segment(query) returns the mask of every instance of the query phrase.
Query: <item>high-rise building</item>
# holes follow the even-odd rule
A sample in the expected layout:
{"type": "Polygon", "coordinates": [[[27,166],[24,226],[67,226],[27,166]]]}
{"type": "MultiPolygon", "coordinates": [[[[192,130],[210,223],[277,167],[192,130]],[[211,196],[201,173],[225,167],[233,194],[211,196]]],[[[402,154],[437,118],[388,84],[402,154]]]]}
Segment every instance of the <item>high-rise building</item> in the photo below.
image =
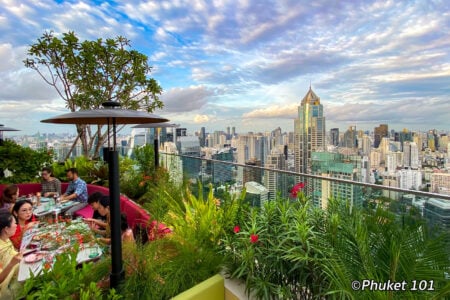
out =
{"type": "Polygon", "coordinates": [[[403,167],[407,168],[418,169],[419,167],[419,153],[418,148],[416,143],[414,142],[405,141],[403,144],[403,167]]]}
{"type": "Polygon", "coordinates": [[[356,126],[350,126],[348,130],[344,133],[344,139],[342,145],[342,146],[348,148],[357,148],[357,137],[356,126]]]}
{"type": "Polygon", "coordinates": [[[398,171],[399,175],[399,187],[403,189],[408,189],[419,190],[419,189],[422,184],[422,175],[420,171],[418,170],[407,169],[403,169],[398,171]]]}
{"type": "Polygon", "coordinates": [[[269,199],[271,200],[276,199],[277,192],[281,192],[281,197],[287,197],[287,184],[286,180],[287,174],[282,173],[275,170],[286,170],[286,161],[283,153],[274,148],[271,153],[267,158],[265,167],[270,169],[274,169],[275,171],[270,171],[266,170],[264,175],[265,181],[265,186],[269,192],[269,199]]]}
{"type": "Polygon", "coordinates": [[[378,147],[380,144],[383,137],[388,137],[388,125],[386,124],[380,124],[380,126],[379,127],[375,127],[374,132],[374,148],[378,148],[378,147]]]}
{"type": "Polygon", "coordinates": [[[339,128],[333,128],[330,130],[330,134],[331,144],[335,146],[339,146],[339,128]]]}
{"type": "MultiPolygon", "coordinates": [[[[179,136],[178,140],[176,145],[180,155],[183,155],[195,157],[200,157],[201,153],[200,148],[199,138],[194,136],[179,136]]],[[[199,160],[187,157],[182,157],[183,172],[190,178],[197,178],[200,170],[201,162],[200,158],[199,160]]]]}
{"type": "Polygon", "coordinates": [[[206,145],[206,131],[205,127],[201,127],[199,138],[200,143],[200,147],[205,147],[206,145]]]}
{"type": "Polygon", "coordinates": [[[448,173],[435,173],[431,175],[430,182],[431,185],[430,192],[442,194],[450,195],[450,174],[448,173]]]}
{"type": "MultiPolygon", "coordinates": [[[[243,183],[244,185],[248,182],[254,181],[252,182],[262,183],[262,170],[258,168],[247,167],[243,169],[243,183]]],[[[245,165],[259,167],[263,166],[262,165],[260,160],[253,158],[245,162],[245,165]]]]}
{"type": "Polygon", "coordinates": [[[361,144],[362,154],[365,155],[369,156],[371,152],[371,141],[369,136],[365,134],[364,134],[361,139],[361,144]]]}
{"type": "MultiPolygon", "coordinates": [[[[207,162],[207,169],[211,169],[212,181],[215,183],[221,183],[230,182],[232,179],[233,170],[233,166],[229,164],[215,163],[217,162],[211,163],[207,162]]],[[[212,155],[212,160],[217,160],[229,162],[233,162],[233,152],[231,148],[226,148],[228,149],[223,149],[212,155]]]]}
{"type": "MultiPolygon", "coordinates": [[[[351,180],[356,181],[360,181],[362,176],[361,169],[361,160],[359,156],[345,156],[339,153],[321,152],[312,152],[312,173],[319,176],[351,180]]],[[[313,190],[312,195],[313,204],[324,209],[328,206],[328,201],[331,197],[341,201],[347,201],[352,206],[354,205],[360,207],[362,204],[362,188],[359,186],[327,180],[317,179],[308,179],[306,186],[312,186],[313,190]]]]}
{"type": "Polygon", "coordinates": [[[323,106],[320,102],[320,98],[314,93],[310,86],[309,90],[302,100],[301,104],[298,108],[298,116],[294,122],[295,141],[294,145],[295,167],[295,171],[301,173],[310,173],[311,169],[311,152],[322,151],[326,150],[325,133],[325,118],[323,115],[323,106]]]}

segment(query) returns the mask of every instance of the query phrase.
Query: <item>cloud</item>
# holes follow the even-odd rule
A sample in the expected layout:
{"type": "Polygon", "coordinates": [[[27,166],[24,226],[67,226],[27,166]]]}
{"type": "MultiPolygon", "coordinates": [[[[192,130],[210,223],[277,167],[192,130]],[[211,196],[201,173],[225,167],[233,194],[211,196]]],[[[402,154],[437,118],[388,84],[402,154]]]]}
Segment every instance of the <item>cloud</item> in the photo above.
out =
{"type": "Polygon", "coordinates": [[[164,103],[164,111],[169,113],[176,112],[187,112],[197,110],[199,109],[207,103],[209,97],[213,96],[214,94],[212,91],[203,86],[193,86],[185,88],[173,88],[168,91],[161,96],[161,99],[164,103]]]}
{"type": "Polygon", "coordinates": [[[202,123],[206,123],[210,121],[210,117],[207,115],[195,115],[194,119],[194,123],[198,124],[202,123]]]}
{"type": "Polygon", "coordinates": [[[275,105],[264,108],[258,109],[253,110],[247,113],[243,114],[242,118],[250,118],[248,119],[257,118],[262,118],[260,119],[269,118],[295,118],[297,114],[298,110],[298,104],[289,104],[285,105],[275,105]]]}

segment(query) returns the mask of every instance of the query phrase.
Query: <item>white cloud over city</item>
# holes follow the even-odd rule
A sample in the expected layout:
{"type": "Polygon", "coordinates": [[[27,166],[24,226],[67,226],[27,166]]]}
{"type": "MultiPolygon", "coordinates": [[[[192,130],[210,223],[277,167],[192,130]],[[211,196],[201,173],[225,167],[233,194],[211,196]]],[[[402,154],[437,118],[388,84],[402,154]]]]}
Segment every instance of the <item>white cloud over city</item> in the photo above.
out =
{"type": "Polygon", "coordinates": [[[155,112],[188,129],[191,133],[203,125],[208,131],[223,130],[228,126],[235,126],[239,132],[271,130],[279,126],[286,131],[292,131],[297,107],[311,85],[324,107],[328,128],[337,127],[344,129],[350,125],[369,130],[380,123],[386,123],[395,129],[450,129],[450,3],[446,1],[268,1],[249,0],[245,1],[104,1],[41,1],[0,0],[0,79],[3,86],[0,92],[0,123],[18,128],[27,133],[68,129],[42,124],[38,121],[52,115],[64,112],[64,102],[34,71],[26,69],[22,62],[29,46],[46,31],[52,30],[58,34],[72,30],[82,39],[106,38],[122,35],[130,39],[133,48],[147,55],[153,68],[152,76],[159,82],[164,91],[161,98],[165,104],[164,108],[155,112]]]}

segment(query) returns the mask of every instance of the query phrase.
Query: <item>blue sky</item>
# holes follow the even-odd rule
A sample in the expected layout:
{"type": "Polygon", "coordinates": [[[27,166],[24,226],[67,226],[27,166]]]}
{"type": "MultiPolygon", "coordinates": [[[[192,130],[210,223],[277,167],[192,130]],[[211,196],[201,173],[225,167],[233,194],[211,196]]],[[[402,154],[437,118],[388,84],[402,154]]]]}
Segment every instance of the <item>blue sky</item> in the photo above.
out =
{"type": "Polygon", "coordinates": [[[337,127],[343,130],[354,124],[358,129],[371,130],[380,123],[388,123],[391,129],[427,130],[433,128],[450,131],[450,1],[348,1],[232,0],[110,1],[100,1],[0,0],[0,78],[2,85],[0,92],[0,123],[20,129],[25,133],[71,131],[71,126],[42,124],[39,120],[65,112],[64,102],[34,71],[24,68],[22,61],[26,56],[27,48],[48,29],[58,33],[73,31],[82,39],[106,38],[122,35],[131,40],[133,48],[147,55],[153,68],[152,75],[163,88],[164,109],[155,112],[188,129],[191,133],[204,125],[209,132],[235,126],[238,132],[272,130],[279,126],[285,131],[292,131],[297,107],[311,85],[323,104],[328,128],[337,127]]]}

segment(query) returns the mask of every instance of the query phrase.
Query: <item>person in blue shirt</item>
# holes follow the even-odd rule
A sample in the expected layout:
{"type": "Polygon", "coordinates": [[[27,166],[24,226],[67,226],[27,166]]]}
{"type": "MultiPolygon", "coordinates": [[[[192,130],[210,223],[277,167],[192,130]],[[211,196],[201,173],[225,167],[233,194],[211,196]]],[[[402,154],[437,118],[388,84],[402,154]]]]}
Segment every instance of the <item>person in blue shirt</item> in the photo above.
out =
{"type": "Polygon", "coordinates": [[[71,181],[65,193],[61,197],[61,202],[65,202],[69,200],[79,202],[79,203],[72,207],[67,211],[66,210],[66,215],[72,216],[74,212],[79,210],[83,208],[88,205],[88,197],[87,186],[85,181],[78,177],[78,172],[76,168],[71,168],[66,172],[67,178],[71,181]]]}

